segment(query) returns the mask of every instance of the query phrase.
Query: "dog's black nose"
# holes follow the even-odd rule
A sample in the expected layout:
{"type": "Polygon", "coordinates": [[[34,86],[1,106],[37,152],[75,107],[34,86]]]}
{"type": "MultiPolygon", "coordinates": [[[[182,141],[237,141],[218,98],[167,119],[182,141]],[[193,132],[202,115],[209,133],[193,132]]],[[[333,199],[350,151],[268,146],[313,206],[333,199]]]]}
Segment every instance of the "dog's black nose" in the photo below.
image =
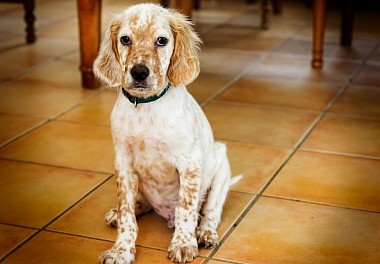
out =
{"type": "Polygon", "coordinates": [[[133,78],[137,81],[143,81],[148,77],[150,73],[149,69],[145,66],[141,64],[137,64],[139,65],[134,65],[131,70],[131,74],[133,78]]]}

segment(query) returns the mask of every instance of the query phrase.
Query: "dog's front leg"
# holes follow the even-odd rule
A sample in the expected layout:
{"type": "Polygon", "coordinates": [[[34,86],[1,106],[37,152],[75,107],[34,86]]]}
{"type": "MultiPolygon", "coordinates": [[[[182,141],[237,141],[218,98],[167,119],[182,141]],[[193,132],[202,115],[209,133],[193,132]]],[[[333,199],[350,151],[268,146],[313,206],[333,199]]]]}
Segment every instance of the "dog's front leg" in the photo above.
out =
{"type": "Polygon", "coordinates": [[[195,232],[198,220],[198,214],[197,210],[199,198],[199,192],[201,180],[200,173],[201,171],[200,166],[193,165],[181,170],[179,168],[180,185],[178,201],[178,204],[175,210],[175,229],[171,243],[168,250],[168,257],[175,262],[184,263],[189,262],[198,256],[198,247],[195,232]]]}
{"type": "Polygon", "coordinates": [[[118,196],[117,227],[118,236],[114,245],[111,249],[103,253],[101,260],[101,264],[128,264],[133,262],[135,258],[135,244],[138,229],[135,214],[135,201],[138,190],[138,175],[133,170],[131,165],[130,154],[126,152],[126,146],[123,146],[119,150],[116,146],[116,156],[115,165],[117,174],[118,196]]]}

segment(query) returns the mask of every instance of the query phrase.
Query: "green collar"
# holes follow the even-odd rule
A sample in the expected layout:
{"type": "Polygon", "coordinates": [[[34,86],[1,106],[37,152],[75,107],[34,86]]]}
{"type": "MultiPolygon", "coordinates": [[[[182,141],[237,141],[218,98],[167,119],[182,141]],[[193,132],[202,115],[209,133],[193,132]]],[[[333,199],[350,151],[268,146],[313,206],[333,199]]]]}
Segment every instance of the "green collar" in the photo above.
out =
{"type": "Polygon", "coordinates": [[[167,85],[159,94],[155,95],[145,98],[136,97],[130,94],[122,87],[122,92],[125,97],[132,103],[137,107],[137,104],[146,103],[152,102],[157,100],[163,96],[171,86],[169,82],[167,85]]]}

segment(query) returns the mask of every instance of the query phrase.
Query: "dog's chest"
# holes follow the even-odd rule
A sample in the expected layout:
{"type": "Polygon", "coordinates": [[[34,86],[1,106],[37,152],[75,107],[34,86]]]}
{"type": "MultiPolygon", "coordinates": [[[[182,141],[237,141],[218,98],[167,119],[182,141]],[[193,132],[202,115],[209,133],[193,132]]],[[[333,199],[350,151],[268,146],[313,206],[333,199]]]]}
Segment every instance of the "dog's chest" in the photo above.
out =
{"type": "Polygon", "coordinates": [[[155,140],[149,140],[139,138],[141,139],[132,139],[130,140],[133,158],[133,169],[139,174],[139,188],[150,202],[156,212],[169,220],[173,216],[174,210],[178,200],[179,180],[178,170],[172,165],[170,153],[162,142],[155,140]]]}

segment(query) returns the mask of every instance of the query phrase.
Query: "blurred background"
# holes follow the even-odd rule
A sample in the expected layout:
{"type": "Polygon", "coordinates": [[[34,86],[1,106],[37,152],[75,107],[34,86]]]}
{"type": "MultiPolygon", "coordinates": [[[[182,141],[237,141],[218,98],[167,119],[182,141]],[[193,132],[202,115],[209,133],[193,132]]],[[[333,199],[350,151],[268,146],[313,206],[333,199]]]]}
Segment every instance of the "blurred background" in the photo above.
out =
{"type": "MultiPolygon", "coordinates": [[[[156,1],[182,11],[192,19],[203,43],[201,58],[201,73],[188,89],[203,109],[212,126],[215,138],[226,143],[233,174],[243,174],[243,179],[230,190],[219,229],[220,247],[201,251],[195,263],[379,263],[380,217],[380,24],[379,1],[265,0],[248,1],[242,0],[156,1]]],[[[0,1],[0,263],[95,263],[102,252],[112,246],[117,232],[104,224],[104,213],[116,204],[116,185],[114,176],[112,140],[110,134],[109,117],[118,92],[98,83],[92,73],[91,66],[103,34],[113,14],[142,1],[120,0],[38,0],[34,1],[0,1]]],[[[153,211],[138,219],[137,263],[170,263],[165,254],[173,232],[153,211]]]]}

